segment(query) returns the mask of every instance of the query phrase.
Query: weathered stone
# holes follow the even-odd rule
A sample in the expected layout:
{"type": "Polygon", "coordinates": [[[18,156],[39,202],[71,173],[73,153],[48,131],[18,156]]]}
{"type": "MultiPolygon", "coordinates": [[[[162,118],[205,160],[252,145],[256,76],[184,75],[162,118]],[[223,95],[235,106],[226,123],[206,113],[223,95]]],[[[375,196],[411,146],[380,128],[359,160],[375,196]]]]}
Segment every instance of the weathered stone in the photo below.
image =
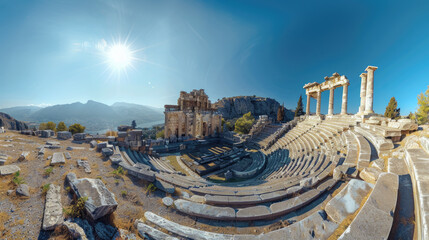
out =
{"type": "Polygon", "coordinates": [[[90,142],[90,147],[93,148],[95,148],[97,145],[97,141],[93,140],[90,142]]]}
{"type": "Polygon", "coordinates": [[[380,170],[381,171],[383,171],[385,166],[384,159],[380,159],[382,158],[375,160],[372,162],[372,166],[380,170]]]}
{"type": "Polygon", "coordinates": [[[29,154],[29,152],[28,151],[24,151],[24,153],[23,151],[18,159],[19,161],[23,161],[26,160],[26,159],[29,154]]]}
{"type": "Polygon", "coordinates": [[[16,192],[17,194],[22,196],[29,197],[30,195],[29,186],[26,184],[20,184],[16,190],[16,192]]]}
{"type": "Polygon", "coordinates": [[[18,166],[14,165],[6,165],[4,166],[0,166],[0,175],[9,175],[14,173],[21,170],[20,169],[18,166]]]}
{"type": "Polygon", "coordinates": [[[300,181],[300,187],[304,187],[308,188],[311,187],[317,183],[317,178],[315,177],[308,177],[310,178],[306,178],[300,181]]]}
{"type": "Polygon", "coordinates": [[[145,224],[139,219],[138,218],[135,222],[135,227],[138,231],[141,236],[147,238],[152,238],[156,240],[178,240],[178,238],[171,237],[171,236],[154,228],[149,226],[145,224]]]}
{"type": "Polygon", "coordinates": [[[53,154],[50,165],[60,164],[64,164],[65,163],[65,159],[63,153],[59,152],[55,152],[57,153],[53,153],[53,154]]]}
{"type": "Polygon", "coordinates": [[[337,166],[334,170],[333,173],[333,177],[335,180],[339,180],[346,174],[349,167],[350,166],[344,165],[339,165],[341,166],[337,166]]]}
{"type": "Polygon", "coordinates": [[[374,189],[362,208],[349,226],[339,238],[340,239],[356,239],[360,240],[371,239],[388,239],[392,226],[394,213],[396,206],[399,183],[399,179],[396,174],[388,173],[382,173],[374,187],[374,189]]]}
{"type": "Polygon", "coordinates": [[[117,229],[117,228],[114,227],[109,225],[104,224],[101,222],[97,222],[97,223],[95,226],[95,232],[99,239],[104,240],[118,239],[119,233],[117,229]]]}
{"type": "Polygon", "coordinates": [[[65,221],[64,224],[64,226],[66,226],[70,233],[72,238],[75,239],[88,240],[88,239],[83,229],[76,223],[68,221],[65,221]]]}
{"type": "Polygon", "coordinates": [[[404,175],[408,174],[408,168],[406,164],[403,159],[399,158],[389,158],[388,161],[388,172],[394,173],[398,175],[404,175]]]}
{"type": "Polygon", "coordinates": [[[57,132],[57,138],[62,140],[66,140],[72,138],[72,133],[67,131],[61,131],[57,132]]]}
{"type": "Polygon", "coordinates": [[[171,197],[164,197],[162,200],[163,204],[168,207],[172,206],[174,201],[171,197]]]}
{"type": "Polygon", "coordinates": [[[101,151],[103,155],[103,156],[108,157],[112,155],[114,154],[112,153],[114,153],[112,149],[105,147],[106,148],[102,148],[101,151]]]}
{"type": "Polygon", "coordinates": [[[194,196],[191,196],[190,200],[197,203],[204,203],[206,202],[206,198],[202,196],[196,195],[192,195],[194,196]]]}
{"type": "Polygon", "coordinates": [[[15,191],[13,190],[8,190],[7,193],[8,197],[9,196],[15,191]]]}
{"type": "Polygon", "coordinates": [[[241,220],[245,221],[261,219],[265,217],[267,217],[271,214],[271,210],[269,207],[262,205],[258,205],[260,206],[256,206],[239,209],[237,213],[236,214],[236,220],[241,220]]]}
{"type": "Polygon", "coordinates": [[[372,184],[356,179],[351,179],[346,187],[341,190],[334,198],[329,201],[325,208],[325,210],[329,217],[335,222],[339,224],[349,215],[354,213],[360,206],[361,202],[366,195],[372,190],[373,186],[372,184]]]}
{"type": "Polygon", "coordinates": [[[89,214],[91,218],[95,220],[112,213],[116,210],[118,204],[117,203],[114,194],[109,191],[104,184],[100,179],[93,179],[85,178],[77,179],[75,174],[67,174],[67,180],[70,180],[69,183],[74,193],[76,194],[78,198],[82,197],[86,197],[88,198],[85,204],[85,208],[89,214]]]}
{"type": "Polygon", "coordinates": [[[45,151],[45,147],[42,146],[38,152],[38,155],[44,155],[45,151]]]}
{"type": "Polygon", "coordinates": [[[137,240],[137,238],[135,234],[130,232],[127,230],[123,229],[119,229],[119,233],[120,239],[125,240],[137,240]]]}
{"type": "Polygon", "coordinates": [[[360,173],[359,176],[365,181],[370,183],[374,183],[377,181],[379,174],[380,176],[381,171],[375,168],[369,167],[368,168],[364,168],[360,173]]]}
{"type": "Polygon", "coordinates": [[[71,160],[71,156],[69,152],[64,152],[65,158],[69,160],[70,158],[71,160]]]}
{"type": "Polygon", "coordinates": [[[51,146],[56,146],[60,145],[60,143],[56,141],[48,141],[47,140],[46,145],[51,146]]]}
{"type": "Polygon", "coordinates": [[[81,160],[77,160],[77,163],[78,167],[83,167],[85,172],[87,173],[91,173],[91,168],[88,162],[89,161],[81,160]]]}
{"type": "Polygon", "coordinates": [[[155,186],[159,189],[165,192],[172,194],[175,192],[175,189],[174,185],[171,184],[163,181],[156,180],[155,182],[155,186]]]}
{"type": "Polygon", "coordinates": [[[61,201],[61,190],[60,186],[57,186],[53,184],[51,184],[46,196],[45,209],[44,211],[43,224],[42,226],[43,230],[52,230],[57,226],[62,224],[63,222],[63,211],[61,201]]]}
{"type": "Polygon", "coordinates": [[[235,219],[235,211],[233,208],[227,207],[219,207],[203,204],[193,202],[181,199],[179,199],[174,201],[174,205],[177,210],[184,213],[191,215],[196,216],[212,219],[218,219],[227,220],[227,219],[231,220],[235,219]]]}

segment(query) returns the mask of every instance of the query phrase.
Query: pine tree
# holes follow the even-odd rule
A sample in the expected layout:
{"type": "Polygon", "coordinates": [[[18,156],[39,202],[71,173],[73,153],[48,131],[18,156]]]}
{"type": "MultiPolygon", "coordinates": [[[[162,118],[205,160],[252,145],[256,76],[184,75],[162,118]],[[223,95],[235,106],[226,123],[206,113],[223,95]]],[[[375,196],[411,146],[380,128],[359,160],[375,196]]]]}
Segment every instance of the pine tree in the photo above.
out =
{"type": "Polygon", "coordinates": [[[389,103],[386,108],[384,115],[384,116],[392,119],[396,119],[399,118],[400,114],[400,108],[397,108],[397,104],[398,105],[396,100],[395,97],[392,97],[389,102],[389,103]]]}
{"type": "Polygon", "coordinates": [[[301,95],[298,101],[296,110],[295,111],[295,117],[300,117],[298,116],[304,115],[303,106],[302,99],[302,95],[301,95]]]}
{"type": "Polygon", "coordinates": [[[281,122],[284,121],[285,110],[283,105],[278,107],[277,116],[277,122],[281,122]]]}
{"type": "Polygon", "coordinates": [[[428,117],[429,119],[429,85],[428,88],[425,93],[426,94],[421,93],[418,97],[418,106],[419,106],[417,111],[416,114],[418,124],[424,124],[428,122],[429,121],[428,117]]]}
{"type": "Polygon", "coordinates": [[[133,120],[132,123],[132,128],[135,129],[137,125],[135,120],[133,120]]]}

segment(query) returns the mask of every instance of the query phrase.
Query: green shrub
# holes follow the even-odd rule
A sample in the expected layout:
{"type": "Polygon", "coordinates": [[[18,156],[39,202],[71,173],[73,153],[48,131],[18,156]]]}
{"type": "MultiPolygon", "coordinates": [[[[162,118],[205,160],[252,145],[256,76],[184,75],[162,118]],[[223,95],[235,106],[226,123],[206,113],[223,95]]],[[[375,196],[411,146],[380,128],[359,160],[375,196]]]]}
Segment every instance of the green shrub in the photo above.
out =
{"type": "Polygon", "coordinates": [[[157,187],[152,183],[151,183],[147,186],[146,193],[146,194],[150,192],[150,193],[156,191],[157,187]]]}
{"type": "Polygon", "coordinates": [[[123,190],[122,189],[121,194],[124,198],[127,194],[127,191],[126,190],[123,190]]]}
{"type": "Polygon", "coordinates": [[[20,171],[17,171],[14,175],[13,180],[12,178],[12,182],[16,185],[24,184],[25,183],[24,179],[20,176],[20,171]]]}
{"type": "Polygon", "coordinates": [[[116,170],[112,171],[112,174],[117,178],[121,178],[126,172],[120,165],[116,170]]]}
{"type": "Polygon", "coordinates": [[[42,194],[45,195],[46,195],[47,191],[50,189],[50,184],[49,183],[42,186],[42,194]]]}
{"type": "Polygon", "coordinates": [[[88,197],[81,197],[70,206],[66,208],[63,208],[64,215],[75,218],[80,218],[84,216],[85,214],[85,203],[88,199],[88,197]]]}
{"type": "Polygon", "coordinates": [[[50,176],[48,175],[52,174],[53,170],[53,167],[50,167],[46,168],[44,173],[45,175],[46,176],[50,176]]]}
{"type": "Polygon", "coordinates": [[[71,132],[73,134],[79,133],[83,133],[85,129],[85,127],[77,123],[74,124],[70,126],[69,127],[69,132],[71,132]]]}

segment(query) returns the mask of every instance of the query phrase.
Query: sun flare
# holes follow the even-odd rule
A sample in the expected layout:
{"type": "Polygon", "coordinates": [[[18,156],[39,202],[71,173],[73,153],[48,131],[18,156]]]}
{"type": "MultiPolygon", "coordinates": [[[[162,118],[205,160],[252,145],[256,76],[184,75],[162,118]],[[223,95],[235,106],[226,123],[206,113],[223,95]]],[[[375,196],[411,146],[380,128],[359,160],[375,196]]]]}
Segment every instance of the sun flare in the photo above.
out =
{"type": "Polygon", "coordinates": [[[129,47],[123,44],[119,43],[110,47],[107,52],[107,60],[110,66],[111,67],[118,70],[123,70],[132,64],[133,56],[132,52],[129,48],[129,47]]]}

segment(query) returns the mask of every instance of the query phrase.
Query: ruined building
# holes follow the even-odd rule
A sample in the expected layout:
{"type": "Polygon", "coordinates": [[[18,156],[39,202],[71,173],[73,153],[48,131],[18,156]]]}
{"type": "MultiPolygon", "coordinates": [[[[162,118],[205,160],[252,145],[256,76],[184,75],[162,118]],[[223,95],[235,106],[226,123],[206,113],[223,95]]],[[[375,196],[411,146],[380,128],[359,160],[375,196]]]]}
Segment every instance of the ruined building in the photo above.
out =
{"type": "Polygon", "coordinates": [[[182,91],[180,92],[180,96],[176,105],[165,105],[165,138],[194,137],[201,138],[199,137],[213,136],[221,131],[221,121],[222,117],[221,114],[217,113],[217,109],[213,107],[203,89],[195,90],[189,93],[182,91]]]}

